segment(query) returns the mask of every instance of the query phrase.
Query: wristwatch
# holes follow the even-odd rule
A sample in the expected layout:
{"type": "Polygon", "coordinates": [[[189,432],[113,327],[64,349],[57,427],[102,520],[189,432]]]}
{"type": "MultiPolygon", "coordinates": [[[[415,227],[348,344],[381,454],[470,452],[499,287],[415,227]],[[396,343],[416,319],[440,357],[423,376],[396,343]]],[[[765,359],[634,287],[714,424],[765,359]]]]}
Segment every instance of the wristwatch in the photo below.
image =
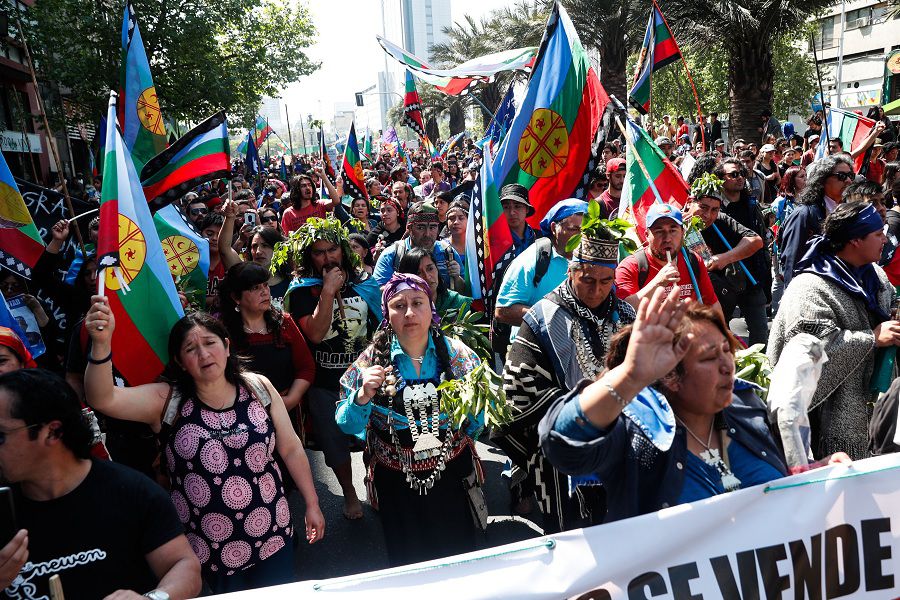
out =
{"type": "Polygon", "coordinates": [[[153,600],[170,600],[170,597],[168,593],[160,589],[154,589],[142,595],[153,600]]]}

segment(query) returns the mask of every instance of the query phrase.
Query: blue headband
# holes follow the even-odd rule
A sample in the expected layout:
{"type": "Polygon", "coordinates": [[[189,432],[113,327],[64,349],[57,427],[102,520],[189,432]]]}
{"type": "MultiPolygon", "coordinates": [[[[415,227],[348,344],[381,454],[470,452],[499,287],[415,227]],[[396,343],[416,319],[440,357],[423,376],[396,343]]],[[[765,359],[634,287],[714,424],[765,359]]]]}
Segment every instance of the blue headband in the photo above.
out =
{"type": "Polygon", "coordinates": [[[873,232],[882,230],[884,226],[884,222],[880,215],[872,205],[868,205],[858,214],[857,218],[849,228],[847,235],[850,240],[862,238],[873,232]]]}
{"type": "Polygon", "coordinates": [[[551,235],[550,224],[558,222],[570,216],[577,214],[583,214],[587,212],[587,203],[582,200],[571,198],[557,203],[549,210],[544,218],[540,223],[541,231],[547,236],[551,235]]]}

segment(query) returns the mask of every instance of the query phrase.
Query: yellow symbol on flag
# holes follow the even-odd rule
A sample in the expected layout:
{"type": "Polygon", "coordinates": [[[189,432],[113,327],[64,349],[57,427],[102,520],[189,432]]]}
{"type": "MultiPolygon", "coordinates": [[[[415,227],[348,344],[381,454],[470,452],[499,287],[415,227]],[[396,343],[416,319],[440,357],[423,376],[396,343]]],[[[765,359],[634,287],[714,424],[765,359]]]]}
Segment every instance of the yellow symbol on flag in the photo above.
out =
{"type": "Polygon", "coordinates": [[[143,127],[155,135],[165,135],[165,127],[162,118],[155,87],[151,86],[143,91],[137,101],[137,115],[143,127]]]}
{"type": "Polygon", "coordinates": [[[567,162],[569,151],[568,131],[564,120],[558,113],[546,108],[539,108],[533,112],[529,123],[521,138],[518,149],[518,159],[520,167],[529,174],[537,178],[554,176],[561,171],[567,162]]]}
{"type": "Polygon", "coordinates": [[[0,182],[0,228],[5,229],[9,229],[21,227],[27,224],[32,220],[23,200],[20,194],[16,192],[13,188],[4,182],[0,182]]]}
{"type": "Polygon", "coordinates": [[[173,235],[160,240],[166,260],[173,276],[178,277],[191,273],[199,264],[200,254],[198,247],[193,241],[186,237],[178,235],[173,235]]]}
{"type": "Polygon", "coordinates": [[[887,63],[887,67],[889,71],[893,74],[900,74],[900,52],[897,53],[890,57],[887,63]]]}
{"type": "MultiPolygon", "coordinates": [[[[146,256],[146,242],[139,227],[127,217],[120,214],[118,220],[119,256],[119,269],[126,284],[130,284],[139,273],[144,264],[146,256]]],[[[106,288],[112,290],[119,290],[120,286],[112,268],[108,268],[103,271],[106,278],[106,288]]]]}

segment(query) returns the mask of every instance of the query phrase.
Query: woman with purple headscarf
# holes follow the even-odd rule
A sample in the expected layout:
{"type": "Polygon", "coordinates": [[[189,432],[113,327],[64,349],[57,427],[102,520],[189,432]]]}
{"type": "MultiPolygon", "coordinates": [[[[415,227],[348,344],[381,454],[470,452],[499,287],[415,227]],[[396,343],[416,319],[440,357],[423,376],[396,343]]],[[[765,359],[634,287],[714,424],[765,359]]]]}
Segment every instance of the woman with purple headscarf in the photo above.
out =
{"type": "Polygon", "coordinates": [[[461,428],[456,429],[440,408],[438,387],[443,381],[462,378],[480,363],[478,356],[459,340],[445,337],[438,327],[439,320],[428,284],[417,275],[396,273],[385,286],[382,301],[384,319],[372,341],[341,379],[341,401],[336,410],[336,422],[344,432],[357,435],[365,433],[371,457],[367,481],[369,501],[378,510],[383,526],[390,565],[395,566],[472,551],[476,546],[476,527],[469,505],[468,488],[479,485],[483,478],[474,443],[483,426],[481,420],[470,415],[461,428]]]}

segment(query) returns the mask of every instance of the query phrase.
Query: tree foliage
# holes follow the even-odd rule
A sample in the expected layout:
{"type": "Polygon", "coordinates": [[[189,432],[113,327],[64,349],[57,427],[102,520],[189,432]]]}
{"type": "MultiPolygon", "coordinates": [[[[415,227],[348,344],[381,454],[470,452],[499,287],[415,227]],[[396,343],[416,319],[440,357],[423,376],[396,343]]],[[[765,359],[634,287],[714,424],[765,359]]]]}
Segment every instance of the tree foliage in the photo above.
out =
{"type": "Polygon", "coordinates": [[[666,15],[680,43],[707,51],[717,47],[722,48],[727,61],[727,84],[732,136],[757,139],[760,112],[765,109],[774,109],[776,72],[781,67],[776,61],[775,53],[778,37],[793,34],[795,39],[803,39],[802,31],[807,19],[818,11],[832,4],[836,0],[733,0],[725,3],[720,0],[667,0],[665,5],[666,15]]]}
{"type": "MultiPolygon", "coordinates": [[[[778,115],[787,115],[791,113],[804,113],[808,110],[810,98],[817,92],[815,67],[810,56],[793,42],[804,37],[793,32],[776,37],[772,44],[774,79],[772,88],[773,102],[773,112],[778,115]]],[[[728,55],[720,42],[711,47],[685,44],[681,47],[695,84],[704,114],[715,112],[728,115],[730,108],[730,100],[728,92],[728,55]]],[[[696,104],[690,83],[680,61],[652,75],[652,107],[654,118],[659,123],[663,114],[688,116],[696,114],[696,104]]],[[[633,74],[637,57],[636,53],[629,58],[628,71],[633,74]]]]}
{"type": "MultiPolygon", "coordinates": [[[[316,30],[307,7],[273,0],[135,0],[133,4],[149,60],[163,115],[168,119],[199,120],[222,108],[229,113],[233,127],[239,122],[249,127],[263,95],[277,96],[285,85],[315,71],[319,66],[307,57],[305,50],[315,42],[316,30]]],[[[110,89],[118,89],[123,3],[119,0],[40,0],[29,9],[26,30],[40,78],[57,83],[71,91],[71,96],[92,115],[104,114],[110,89]]]]}

